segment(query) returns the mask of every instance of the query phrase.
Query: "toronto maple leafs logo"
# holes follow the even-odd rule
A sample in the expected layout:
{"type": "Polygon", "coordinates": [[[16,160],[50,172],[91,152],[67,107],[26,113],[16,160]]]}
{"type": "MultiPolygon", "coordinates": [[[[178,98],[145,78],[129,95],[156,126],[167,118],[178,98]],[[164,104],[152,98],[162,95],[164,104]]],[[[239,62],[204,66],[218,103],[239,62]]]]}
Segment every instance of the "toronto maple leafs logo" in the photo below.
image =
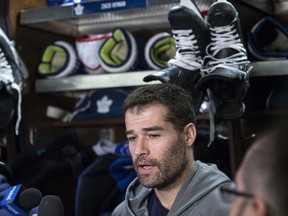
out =
{"type": "Polygon", "coordinates": [[[98,99],[96,103],[97,105],[97,112],[102,114],[109,113],[110,111],[110,106],[112,105],[113,101],[111,98],[110,100],[106,94],[105,96],[103,96],[99,101],[98,99]]]}
{"type": "Polygon", "coordinates": [[[76,16],[83,15],[83,13],[84,7],[80,4],[75,4],[74,8],[74,12],[76,16]]]}

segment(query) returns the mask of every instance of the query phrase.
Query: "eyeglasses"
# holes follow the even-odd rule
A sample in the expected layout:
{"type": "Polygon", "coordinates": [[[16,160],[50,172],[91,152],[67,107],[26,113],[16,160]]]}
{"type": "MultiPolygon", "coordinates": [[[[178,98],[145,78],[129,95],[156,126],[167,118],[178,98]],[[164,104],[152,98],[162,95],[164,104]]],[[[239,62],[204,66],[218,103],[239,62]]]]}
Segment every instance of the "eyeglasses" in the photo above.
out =
{"type": "Polygon", "coordinates": [[[254,195],[249,193],[237,191],[236,186],[236,185],[233,181],[233,183],[222,185],[220,188],[221,195],[223,200],[226,202],[231,203],[236,197],[237,196],[241,196],[247,198],[253,198],[254,196],[254,195]]]}

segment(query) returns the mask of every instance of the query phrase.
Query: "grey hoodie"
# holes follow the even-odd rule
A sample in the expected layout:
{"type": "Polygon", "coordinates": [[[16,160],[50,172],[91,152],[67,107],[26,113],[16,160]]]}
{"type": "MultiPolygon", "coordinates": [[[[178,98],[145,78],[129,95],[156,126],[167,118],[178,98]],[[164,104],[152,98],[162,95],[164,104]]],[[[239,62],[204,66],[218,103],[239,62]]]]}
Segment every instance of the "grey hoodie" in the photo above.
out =
{"type": "MultiPolygon", "coordinates": [[[[214,165],[206,164],[199,161],[196,161],[189,175],[182,186],[167,216],[224,216],[228,215],[230,206],[221,199],[221,195],[219,189],[219,185],[232,183],[230,179],[214,165]]],[[[138,180],[137,178],[131,182],[127,189],[124,201],[116,207],[111,216],[149,216],[148,207],[148,198],[153,189],[142,186],[138,180]]]]}

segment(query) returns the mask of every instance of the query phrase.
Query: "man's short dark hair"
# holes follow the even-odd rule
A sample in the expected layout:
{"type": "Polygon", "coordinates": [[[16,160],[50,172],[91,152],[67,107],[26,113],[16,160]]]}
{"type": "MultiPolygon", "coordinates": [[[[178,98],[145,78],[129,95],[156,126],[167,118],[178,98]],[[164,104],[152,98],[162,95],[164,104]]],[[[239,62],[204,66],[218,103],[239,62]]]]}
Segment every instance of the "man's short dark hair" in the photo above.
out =
{"type": "Polygon", "coordinates": [[[179,86],[172,84],[166,84],[154,84],[148,85],[138,88],[131,93],[126,99],[123,104],[123,111],[126,112],[127,110],[136,108],[140,112],[144,109],[151,105],[159,104],[164,106],[168,109],[168,113],[166,117],[166,121],[170,122],[174,125],[176,130],[179,132],[183,131],[184,127],[189,123],[195,123],[195,115],[192,104],[193,104],[192,98],[188,92],[179,86]]]}
{"type": "Polygon", "coordinates": [[[267,203],[269,207],[270,215],[288,215],[288,209],[287,203],[288,197],[288,184],[287,186],[288,178],[288,124],[282,120],[281,120],[268,124],[267,123],[267,128],[261,132],[250,150],[248,160],[243,165],[243,178],[246,189],[252,191],[255,187],[260,188],[265,195],[264,199],[267,203]]]}

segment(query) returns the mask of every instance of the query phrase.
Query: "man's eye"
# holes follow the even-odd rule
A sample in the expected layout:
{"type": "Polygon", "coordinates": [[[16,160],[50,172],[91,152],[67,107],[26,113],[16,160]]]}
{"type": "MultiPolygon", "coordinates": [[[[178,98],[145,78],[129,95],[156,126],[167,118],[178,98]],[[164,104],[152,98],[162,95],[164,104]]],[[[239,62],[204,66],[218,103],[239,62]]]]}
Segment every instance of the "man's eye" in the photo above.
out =
{"type": "Polygon", "coordinates": [[[156,138],[161,136],[158,134],[148,134],[148,137],[151,138],[156,138]]]}
{"type": "Polygon", "coordinates": [[[132,137],[131,135],[131,137],[127,137],[128,141],[131,142],[135,141],[136,139],[136,137],[132,137]]]}

